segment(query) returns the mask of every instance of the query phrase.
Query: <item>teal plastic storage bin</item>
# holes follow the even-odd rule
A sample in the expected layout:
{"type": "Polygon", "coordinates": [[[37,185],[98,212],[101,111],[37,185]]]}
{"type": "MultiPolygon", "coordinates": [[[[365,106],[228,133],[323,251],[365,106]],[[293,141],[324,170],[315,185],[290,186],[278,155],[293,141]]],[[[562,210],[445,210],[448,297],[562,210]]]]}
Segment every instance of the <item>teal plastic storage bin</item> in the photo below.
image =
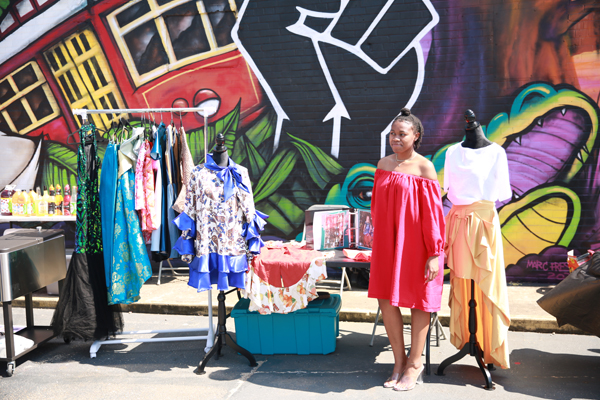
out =
{"type": "Polygon", "coordinates": [[[241,299],[230,312],[235,321],[236,339],[238,344],[252,353],[265,355],[280,354],[328,354],[334,352],[336,347],[336,338],[339,334],[339,314],[341,307],[341,299],[339,295],[334,294],[325,300],[316,300],[309,302],[307,308],[286,314],[279,314],[261,315],[257,312],[248,312],[249,299],[241,299]]]}

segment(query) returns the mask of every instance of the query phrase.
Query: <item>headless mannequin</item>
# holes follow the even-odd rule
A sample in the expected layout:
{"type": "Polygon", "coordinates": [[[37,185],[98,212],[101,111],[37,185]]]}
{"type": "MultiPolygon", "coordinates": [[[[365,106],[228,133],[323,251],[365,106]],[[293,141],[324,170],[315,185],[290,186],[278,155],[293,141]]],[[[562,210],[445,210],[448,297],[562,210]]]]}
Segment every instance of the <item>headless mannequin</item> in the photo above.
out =
{"type": "MultiPolygon", "coordinates": [[[[233,292],[238,292],[238,300],[240,296],[238,289],[234,288],[226,292],[221,289],[217,297],[218,303],[218,324],[215,343],[211,349],[204,357],[195,371],[196,374],[201,375],[205,373],[205,366],[210,358],[217,354],[217,360],[221,355],[222,348],[225,344],[238,353],[246,357],[249,360],[251,368],[257,366],[255,359],[251,353],[237,344],[227,331],[226,324],[226,319],[230,317],[226,312],[225,301],[226,295],[233,292]]],[[[227,152],[228,148],[224,144],[225,140],[223,134],[219,133],[216,138],[216,145],[212,153],[212,157],[215,163],[220,167],[227,167],[229,163],[229,157],[227,152]]]]}
{"type": "Polygon", "coordinates": [[[476,119],[476,115],[472,110],[467,109],[464,114],[466,122],[465,129],[465,140],[461,144],[462,147],[467,148],[477,149],[482,148],[488,146],[492,144],[485,136],[480,124],[476,119]]]}
{"type": "MultiPolygon", "coordinates": [[[[477,326],[476,308],[477,304],[474,298],[475,286],[475,282],[471,278],[471,298],[469,302],[469,328],[470,336],[469,340],[459,352],[443,361],[438,367],[437,375],[442,375],[445,368],[451,364],[461,359],[468,354],[476,358],[476,361],[484,377],[486,383],[485,390],[495,390],[491,377],[490,371],[496,370],[493,364],[488,364],[486,369],[483,360],[483,352],[476,338],[477,326]]],[[[480,124],[476,119],[476,115],[472,110],[468,109],[464,114],[466,122],[465,129],[465,139],[460,145],[465,148],[477,149],[486,147],[492,144],[485,136],[480,124]]]]}
{"type": "Polygon", "coordinates": [[[216,138],[216,145],[212,153],[212,157],[216,164],[221,167],[227,167],[229,163],[228,148],[224,144],[225,141],[222,133],[219,133],[216,138]]]}

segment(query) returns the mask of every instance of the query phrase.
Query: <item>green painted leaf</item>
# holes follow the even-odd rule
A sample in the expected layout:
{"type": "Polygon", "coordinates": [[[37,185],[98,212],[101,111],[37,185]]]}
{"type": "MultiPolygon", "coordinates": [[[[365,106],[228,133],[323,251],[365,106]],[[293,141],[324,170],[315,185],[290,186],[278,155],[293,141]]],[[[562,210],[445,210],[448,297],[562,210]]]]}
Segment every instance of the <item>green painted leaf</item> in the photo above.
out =
{"type": "Polygon", "coordinates": [[[269,164],[265,171],[260,178],[257,184],[254,188],[254,200],[257,202],[268,197],[276,191],[287,178],[296,163],[298,156],[296,152],[289,148],[281,148],[276,154],[269,164]]]}
{"type": "Polygon", "coordinates": [[[188,144],[195,165],[199,164],[204,162],[204,129],[203,128],[187,132],[186,131],[188,144]]]}
{"type": "Polygon", "coordinates": [[[319,148],[301,139],[294,137],[288,133],[292,144],[299,150],[306,165],[310,176],[320,189],[324,189],[334,175],[340,174],[343,170],[342,166],[336,162],[333,158],[329,156],[319,148]]]}
{"type": "Polygon", "coordinates": [[[276,122],[276,114],[272,111],[267,113],[259,119],[257,123],[252,126],[246,133],[245,135],[252,144],[257,148],[269,138],[274,134],[276,122]]]}
{"type": "Polygon", "coordinates": [[[257,209],[269,215],[268,224],[269,229],[275,228],[287,236],[293,233],[293,231],[304,223],[304,211],[302,210],[289,199],[280,195],[275,193],[267,199],[257,204],[257,209]]]}
{"type": "Polygon", "coordinates": [[[225,146],[229,148],[229,149],[233,149],[234,144],[239,123],[240,113],[241,99],[235,108],[228,114],[219,120],[214,123],[215,130],[215,134],[222,133],[225,139],[225,146]]]}
{"type": "Polygon", "coordinates": [[[253,178],[258,178],[263,172],[267,166],[266,162],[251,142],[247,142],[245,146],[246,154],[246,166],[250,172],[250,176],[253,178]]]}
{"type": "Polygon", "coordinates": [[[233,149],[230,153],[230,156],[236,163],[241,164],[243,163],[246,157],[245,150],[246,144],[245,144],[247,140],[244,136],[241,136],[236,139],[233,149]]]}
{"type": "Polygon", "coordinates": [[[42,165],[42,170],[41,185],[47,187],[58,184],[64,187],[68,184],[72,186],[76,182],[77,172],[77,153],[69,147],[57,142],[45,141],[44,144],[46,157],[43,158],[42,165]]]}

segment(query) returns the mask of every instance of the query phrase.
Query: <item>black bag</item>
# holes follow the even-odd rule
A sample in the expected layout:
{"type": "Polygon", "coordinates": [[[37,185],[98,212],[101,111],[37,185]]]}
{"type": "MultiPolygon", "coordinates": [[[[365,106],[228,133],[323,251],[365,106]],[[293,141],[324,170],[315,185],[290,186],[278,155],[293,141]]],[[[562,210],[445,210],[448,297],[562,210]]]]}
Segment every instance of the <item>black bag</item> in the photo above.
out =
{"type": "Polygon", "coordinates": [[[537,301],[540,307],[555,317],[559,326],[569,324],[575,327],[600,337],[600,252],[596,252],[589,260],[576,269],[557,285],[537,301]]]}

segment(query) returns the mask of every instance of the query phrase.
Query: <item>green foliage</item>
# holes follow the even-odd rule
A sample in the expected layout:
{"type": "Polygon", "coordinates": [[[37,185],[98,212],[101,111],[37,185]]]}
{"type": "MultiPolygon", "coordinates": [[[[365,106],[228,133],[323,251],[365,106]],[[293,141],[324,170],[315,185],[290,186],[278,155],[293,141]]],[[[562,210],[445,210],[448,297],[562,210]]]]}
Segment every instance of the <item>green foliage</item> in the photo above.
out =
{"type": "Polygon", "coordinates": [[[257,184],[254,188],[254,198],[255,202],[258,202],[273,194],[283,183],[287,178],[296,163],[298,156],[298,154],[290,148],[283,148],[276,153],[259,180],[257,184]]]}
{"type": "MultiPolygon", "coordinates": [[[[209,139],[213,140],[215,131],[224,133],[230,156],[235,162],[241,164],[247,168],[253,184],[254,199],[258,209],[270,215],[267,227],[269,231],[275,230],[289,238],[304,222],[304,209],[313,202],[323,202],[325,196],[323,192],[333,177],[343,172],[341,165],[319,148],[306,141],[286,133],[285,137],[288,141],[280,144],[277,150],[273,151],[272,139],[275,133],[276,117],[274,112],[265,113],[243,133],[239,132],[240,104],[236,108],[221,120],[208,127],[209,139]],[[291,197],[284,195],[291,192],[291,197]]],[[[203,158],[203,128],[190,133],[190,142],[200,143],[196,148],[195,161],[203,158]],[[202,150],[202,155],[197,154],[202,150]]]]}
{"type": "Polygon", "coordinates": [[[305,141],[288,134],[291,139],[291,143],[298,149],[307,167],[310,176],[320,189],[324,189],[333,176],[330,175],[336,175],[343,172],[343,168],[332,158],[325,153],[319,148],[305,141]]]}
{"type": "Polygon", "coordinates": [[[45,141],[43,144],[43,149],[46,155],[42,160],[42,167],[41,186],[47,188],[51,185],[55,185],[59,184],[64,188],[68,183],[71,187],[77,185],[77,153],[69,147],[57,142],[45,141]]]}

